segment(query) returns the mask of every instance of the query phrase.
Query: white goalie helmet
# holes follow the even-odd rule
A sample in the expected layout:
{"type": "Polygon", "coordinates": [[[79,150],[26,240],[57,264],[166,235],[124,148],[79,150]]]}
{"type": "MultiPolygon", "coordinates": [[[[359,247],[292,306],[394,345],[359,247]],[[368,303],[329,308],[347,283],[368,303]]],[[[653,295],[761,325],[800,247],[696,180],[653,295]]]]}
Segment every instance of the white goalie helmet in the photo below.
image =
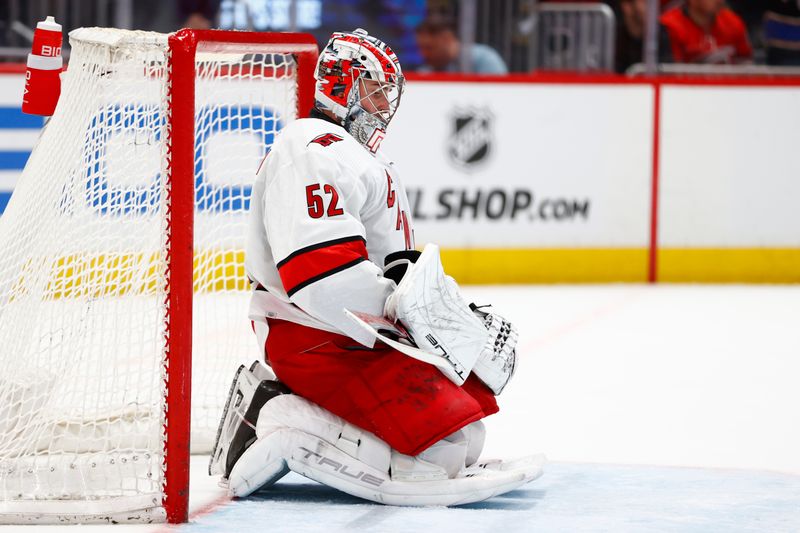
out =
{"type": "Polygon", "coordinates": [[[399,61],[390,47],[380,40],[371,36],[362,28],[351,32],[335,32],[320,54],[315,75],[316,80],[315,97],[317,108],[327,111],[354,137],[374,154],[377,150],[389,124],[397,110],[404,87],[404,79],[399,61]]]}

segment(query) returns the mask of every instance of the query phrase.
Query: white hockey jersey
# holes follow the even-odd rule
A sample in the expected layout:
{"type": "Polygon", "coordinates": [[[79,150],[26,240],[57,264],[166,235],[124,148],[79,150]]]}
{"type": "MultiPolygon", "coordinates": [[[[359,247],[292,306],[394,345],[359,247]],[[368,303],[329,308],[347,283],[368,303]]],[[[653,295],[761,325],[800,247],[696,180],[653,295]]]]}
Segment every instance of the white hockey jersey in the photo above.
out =
{"type": "Polygon", "coordinates": [[[342,310],[347,309],[382,315],[385,301],[394,288],[394,282],[382,276],[383,259],[392,252],[414,248],[414,241],[408,200],[394,164],[379,151],[374,156],[341,127],[323,119],[309,118],[294,121],[283,129],[261,166],[252,192],[246,250],[246,271],[254,286],[249,313],[251,319],[263,328],[268,316],[347,335],[371,348],[375,340],[352,324],[342,310]]]}

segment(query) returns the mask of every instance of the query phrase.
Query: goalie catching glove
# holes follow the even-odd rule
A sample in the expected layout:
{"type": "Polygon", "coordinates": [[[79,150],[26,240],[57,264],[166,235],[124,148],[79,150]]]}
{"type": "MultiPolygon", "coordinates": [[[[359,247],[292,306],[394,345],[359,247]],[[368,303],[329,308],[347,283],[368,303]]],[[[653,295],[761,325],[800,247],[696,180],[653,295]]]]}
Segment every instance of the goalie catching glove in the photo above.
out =
{"type": "Polygon", "coordinates": [[[450,365],[441,371],[454,383],[462,385],[471,371],[498,396],[514,374],[516,359],[517,330],[512,324],[497,314],[484,312],[477,306],[466,302],[453,278],[445,274],[441,263],[438,246],[429,243],[421,254],[409,251],[388,255],[386,261],[385,276],[399,281],[397,289],[387,298],[384,314],[392,320],[401,322],[420,349],[446,359],[450,365]]]}

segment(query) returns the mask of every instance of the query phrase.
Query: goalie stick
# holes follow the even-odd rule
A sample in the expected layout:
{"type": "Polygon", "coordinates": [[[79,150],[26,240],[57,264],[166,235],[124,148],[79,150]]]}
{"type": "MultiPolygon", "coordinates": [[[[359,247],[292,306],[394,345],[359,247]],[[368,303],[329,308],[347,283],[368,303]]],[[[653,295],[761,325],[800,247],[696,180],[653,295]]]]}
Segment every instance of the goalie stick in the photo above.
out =
{"type": "Polygon", "coordinates": [[[439,368],[452,380],[459,385],[463,384],[469,373],[467,369],[452,357],[442,345],[438,343],[432,335],[428,335],[428,341],[439,349],[438,353],[428,352],[417,347],[408,332],[399,323],[394,323],[383,317],[360,312],[354,312],[344,309],[345,314],[366,332],[372,335],[378,340],[408,356],[433,365],[439,368]]]}

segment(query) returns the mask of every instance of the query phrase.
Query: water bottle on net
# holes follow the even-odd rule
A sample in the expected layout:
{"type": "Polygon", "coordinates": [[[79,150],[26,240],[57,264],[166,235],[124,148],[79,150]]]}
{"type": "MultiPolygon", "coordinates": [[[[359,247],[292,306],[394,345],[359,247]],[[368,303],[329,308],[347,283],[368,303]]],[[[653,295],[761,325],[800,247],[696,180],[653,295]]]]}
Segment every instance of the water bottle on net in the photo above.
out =
{"type": "Polygon", "coordinates": [[[34,35],[32,51],[28,56],[27,63],[25,85],[22,104],[22,111],[27,114],[49,116],[53,114],[59,98],[61,87],[60,73],[63,67],[63,59],[61,54],[62,44],[62,26],[56,22],[52,16],[48,16],[45,20],[38,23],[34,35]]]}

